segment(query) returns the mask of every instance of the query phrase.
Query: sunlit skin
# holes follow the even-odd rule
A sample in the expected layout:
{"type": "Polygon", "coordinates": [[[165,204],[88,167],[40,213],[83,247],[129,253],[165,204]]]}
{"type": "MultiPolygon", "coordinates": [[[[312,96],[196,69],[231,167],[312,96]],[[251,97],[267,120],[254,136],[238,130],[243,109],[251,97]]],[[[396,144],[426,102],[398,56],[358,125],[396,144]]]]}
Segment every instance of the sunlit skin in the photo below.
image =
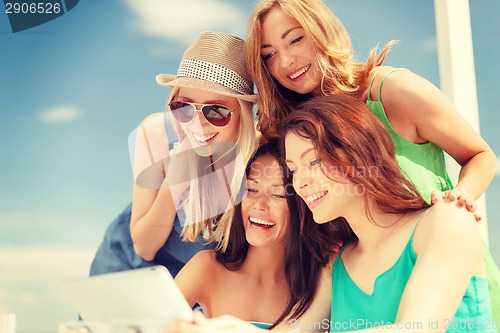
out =
{"type": "Polygon", "coordinates": [[[319,158],[312,141],[302,138],[291,132],[286,135],[285,144],[287,165],[293,174],[293,185],[297,193],[307,204],[312,213],[316,223],[325,223],[340,216],[344,216],[350,210],[359,208],[359,206],[363,201],[363,192],[361,188],[344,177],[346,170],[332,166],[325,166],[319,158]]]}
{"type": "Polygon", "coordinates": [[[262,40],[261,55],[270,73],[280,84],[289,89],[302,94],[311,93],[315,95],[321,94],[320,84],[321,76],[313,46],[311,41],[300,24],[293,18],[285,14],[282,10],[280,6],[276,6],[263,18],[262,29],[262,40]]]}
{"type": "MultiPolygon", "coordinates": [[[[455,200],[474,214],[478,222],[481,218],[481,213],[477,211],[478,205],[476,201],[485,190],[494,177],[497,161],[495,154],[488,145],[457,111],[449,99],[432,83],[409,71],[400,70],[388,75],[394,69],[387,66],[375,66],[368,75],[369,78],[376,76],[371,89],[371,100],[378,99],[381,80],[386,76],[380,98],[383,103],[385,113],[392,127],[401,137],[410,142],[420,144],[431,142],[442,149],[462,167],[459,177],[454,189],[443,192],[436,190],[431,193],[426,193],[433,204],[445,198],[455,200]],[[413,111],[419,109],[418,113],[413,111]]],[[[280,6],[276,5],[261,19],[261,35],[262,45],[260,54],[271,76],[283,86],[300,94],[310,93],[315,96],[324,94],[321,88],[321,73],[317,61],[316,48],[310,36],[311,31],[307,31],[292,17],[284,13],[280,6]]],[[[361,100],[366,101],[368,96],[367,81],[360,85],[355,93],[361,100]]],[[[347,61],[342,66],[349,67],[354,61],[347,61]]],[[[330,59],[330,66],[334,66],[335,60],[330,59]]],[[[334,73],[337,68],[330,68],[334,73]]]]}
{"type": "MultiPolygon", "coordinates": [[[[367,295],[372,295],[377,278],[393,267],[406,246],[417,225],[417,221],[421,215],[412,243],[413,248],[418,258],[403,292],[394,323],[422,322],[434,317],[439,326],[429,330],[435,332],[444,332],[446,323],[456,311],[472,276],[477,276],[484,279],[485,271],[480,235],[473,221],[472,215],[452,201],[444,200],[437,203],[422,215],[424,209],[402,214],[389,214],[378,208],[372,197],[356,192],[352,195],[346,191],[353,190],[354,185],[339,174],[329,173],[332,177],[328,178],[317,165],[321,165],[312,141],[300,137],[292,133],[288,133],[285,138],[286,163],[294,174],[293,185],[298,194],[306,201],[316,194],[321,193],[320,200],[309,204],[316,222],[322,223],[340,216],[345,217],[358,239],[346,245],[341,257],[342,262],[352,282],[367,295]],[[365,198],[369,201],[372,210],[367,215],[365,198]],[[343,193],[335,193],[336,183],[343,188],[343,193]],[[468,246],[464,248],[463,243],[468,241],[468,246]]],[[[207,320],[198,314],[194,324],[182,322],[169,328],[168,332],[190,332],[194,333],[211,332],[263,332],[233,317],[225,316],[211,320],[207,320]]],[[[362,332],[394,332],[394,326],[362,330],[362,332]]]]}
{"type": "Polygon", "coordinates": [[[226,125],[221,127],[213,125],[207,121],[201,112],[197,112],[197,115],[190,121],[186,123],[179,123],[192,146],[198,155],[207,156],[221,154],[227,151],[227,146],[223,143],[235,143],[238,137],[239,119],[240,115],[239,103],[237,99],[219,94],[197,89],[183,87],[179,89],[179,92],[175,100],[180,101],[203,104],[216,104],[226,106],[231,110],[235,110],[232,115],[230,122],[226,125]],[[225,150],[219,152],[218,150],[225,150]]]}
{"type": "Polygon", "coordinates": [[[263,155],[254,162],[247,177],[247,185],[248,191],[242,202],[242,208],[243,222],[246,234],[246,239],[251,246],[261,247],[280,246],[284,246],[289,220],[289,212],[286,199],[286,194],[283,182],[281,169],[278,163],[274,157],[270,155],[263,155]]]}
{"type": "Polygon", "coordinates": [[[231,270],[216,260],[215,250],[200,251],[184,266],[175,279],[186,299],[190,305],[198,304],[202,306],[204,315],[211,317],[229,314],[246,320],[272,323],[277,319],[285,307],[289,293],[285,276],[285,267],[284,260],[286,239],[290,218],[281,169],[275,157],[268,155],[262,155],[253,162],[247,177],[248,192],[244,197],[241,204],[242,220],[235,223],[243,223],[246,239],[249,244],[246,256],[241,266],[235,270],[231,270]]]}

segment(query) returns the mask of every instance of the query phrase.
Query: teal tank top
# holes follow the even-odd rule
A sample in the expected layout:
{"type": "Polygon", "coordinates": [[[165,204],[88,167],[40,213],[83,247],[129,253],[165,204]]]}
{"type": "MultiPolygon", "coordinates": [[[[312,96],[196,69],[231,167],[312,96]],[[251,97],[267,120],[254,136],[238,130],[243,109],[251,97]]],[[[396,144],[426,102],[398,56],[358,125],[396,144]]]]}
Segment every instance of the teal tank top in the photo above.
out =
{"type": "MultiPolygon", "coordinates": [[[[415,264],[417,257],[413,247],[413,240],[414,230],[402,253],[394,265],[375,279],[373,293],[370,295],[361,290],[351,279],[345,269],[342,259],[343,247],[333,264],[332,273],[332,300],[330,332],[341,332],[380,327],[387,324],[394,323],[402,294],[415,264]]],[[[495,325],[492,321],[487,279],[474,275],[470,281],[461,303],[453,318],[446,323],[448,328],[446,332],[456,333],[461,332],[491,333],[496,332],[495,325]]],[[[422,327],[416,327],[427,332],[432,321],[421,323],[422,327]]]]}
{"type": "Polygon", "coordinates": [[[250,322],[250,323],[258,328],[265,329],[267,330],[268,329],[273,325],[271,324],[259,322],[250,322]]]}
{"type": "Polygon", "coordinates": [[[378,90],[378,96],[376,101],[371,100],[371,90],[376,73],[372,78],[370,82],[366,104],[389,131],[393,139],[395,146],[395,151],[396,159],[406,177],[415,185],[426,202],[430,203],[430,193],[436,189],[444,191],[454,188],[447,173],[446,168],[443,150],[441,148],[430,142],[422,144],[417,144],[409,141],[400,136],[391,125],[386,115],[381,99],[381,89],[383,82],[388,75],[395,71],[400,69],[394,69],[385,75],[381,80],[378,90]]]}

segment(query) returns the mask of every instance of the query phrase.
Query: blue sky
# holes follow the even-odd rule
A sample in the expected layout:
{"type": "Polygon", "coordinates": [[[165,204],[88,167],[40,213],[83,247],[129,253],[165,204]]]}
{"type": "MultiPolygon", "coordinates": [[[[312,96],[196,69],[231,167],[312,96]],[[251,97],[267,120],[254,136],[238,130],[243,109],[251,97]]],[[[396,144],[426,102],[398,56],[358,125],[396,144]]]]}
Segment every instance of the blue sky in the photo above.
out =
{"type": "MultiPolygon", "coordinates": [[[[63,281],[86,276],[91,260],[107,226],[131,199],[132,175],[129,164],[127,136],[147,114],[162,111],[169,91],[155,83],[154,76],[159,73],[175,73],[185,47],[203,30],[223,31],[244,37],[248,17],[255,1],[235,0],[119,0],[97,1],[82,1],[71,11],[55,20],[29,30],[12,34],[5,13],[0,13],[0,148],[2,155],[0,181],[0,311],[17,313],[19,333],[56,331],[58,323],[75,319],[75,310],[61,294],[60,285],[63,281]]],[[[433,0],[326,0],[327,5],[336,12],[349,30],[360,59],[364,59],[370,48],[396,38],[401,41],[388,56],[387,65],[409,68],[439,86],[433,0]]],[[[500,2],[496,0],[470,0],[478,99],[482,134],[498,156],[500,152],[499,117],[496,100],[500,70],[499,20],[500,2]]],[[[496,261],[500,263],[500,169],[486,193],[491,248],[496,261]]]]}

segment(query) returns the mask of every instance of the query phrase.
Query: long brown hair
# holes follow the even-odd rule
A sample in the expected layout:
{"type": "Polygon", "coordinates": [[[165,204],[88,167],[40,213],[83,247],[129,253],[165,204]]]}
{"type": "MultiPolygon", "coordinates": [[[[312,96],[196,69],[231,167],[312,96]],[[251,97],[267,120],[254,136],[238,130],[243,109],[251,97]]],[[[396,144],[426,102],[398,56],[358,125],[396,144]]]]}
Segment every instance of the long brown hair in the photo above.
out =
{"type": "MultiPolygon", "coordinates": [[[[347,171],[342,174],[355,184],[363,186],[366,200],[371,199],[381,211],[388,213],[402,214],[423,209],[429,206],[421,197],[416,187],[403,175],[394,155],[394,147],[390,134],[370,110],[359,99],[344,95],[314,97],[289,115],[282,132],[282,148],[286,133],[291,132],[302,138],[312,141],[324,168],[331,166],[339,166],[347,171]],[[342,149],[343,155],[339,154],[338,148],[342,149]]],[[[369,204],[367,204],[367,214],[371,217],[369,204]]]]}
{"type": "Polygon", "coordinates": [[[309,94],[302,95],[283,87],[280,83],[271,76],[261,56],[262,36],[262,22],[271,9],[279,5],[284,13],[294,18],[303,27],[315,50],[322,75],[321,89],[324,95],[345,94],[359,97],[367,87],[370,73],[374,67],[382,65],[391,47],[397,42],[391,40],[378,53],[378,47],[372,48],[365,63],[354,59],[354,53],[349,35],[342,23],[321,0],[260,0],[256,5],[250,17],[247,30],[247,42],[245,48],[247,62],[249,70],[258,91],[258,122],[257,127],[266,138],[272,138],[279,137],[280,129],[283,124],[291,106],[295,106],[313,96],[309,94]]]}
{"type": "MultiPolygon", "coordinates": [[[[278,142],[275,140],[259,147],[249,162],[245,173],[249,173],[253,163],[258,157],[268,155],[273,156],[278,162],[282,171],[283,181],[286,191],[286,198],[290,219],[286,239],[284,264],[287,284],[290,295],[287,305],[280,316],[272,327],[277,325],[288,318],[298,318],[303,315],[312,303],[314,299],[319,281],[321,270],[328,262],[330,251],[324,251],[325,248],[332,248],[331,244],[335,239],[332,232],[329,238],[325,237],[329,233],[321,232],[323,228],[313,222],[311,213],[293,189],[291,177],[289,170],[280,154],[278,142]],[[302,225],[313,226],[314,230],[311,234],[318,234],[313,243],[310,243],[311,238],[303,237],[302,225]]],[[[245,232],[242,221],[241,202],[236,208],[233,216],[227,249],[223,251],[220,249],[216,251],[216,260],[232,271],[237,271],[243,263],[246,257],[249,245],[246,239],[245,232]]]]}

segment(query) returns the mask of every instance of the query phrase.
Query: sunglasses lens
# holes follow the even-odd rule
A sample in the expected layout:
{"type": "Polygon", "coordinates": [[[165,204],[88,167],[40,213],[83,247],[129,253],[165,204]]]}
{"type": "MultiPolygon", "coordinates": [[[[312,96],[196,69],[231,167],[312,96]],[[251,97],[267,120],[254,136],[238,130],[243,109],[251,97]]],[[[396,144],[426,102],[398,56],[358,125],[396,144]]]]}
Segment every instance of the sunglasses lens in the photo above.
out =
{"type": "Polygon", "coordinates": [[[230,121],[231,117],[231,110],[224,106],[218,105],[207,105],[202,108],[202,111],[206,119],[212,124],[216,126],[223,126],[227,125],[230,121]]]}
{"type": "Polygon", "coordinates": [[[170,109],[174,117],[180,122],[184,123],[188,122],[194,118],[196,111],[195,107],[192,105],[184,102],[174,101],[169,104],[170,109]]]}

